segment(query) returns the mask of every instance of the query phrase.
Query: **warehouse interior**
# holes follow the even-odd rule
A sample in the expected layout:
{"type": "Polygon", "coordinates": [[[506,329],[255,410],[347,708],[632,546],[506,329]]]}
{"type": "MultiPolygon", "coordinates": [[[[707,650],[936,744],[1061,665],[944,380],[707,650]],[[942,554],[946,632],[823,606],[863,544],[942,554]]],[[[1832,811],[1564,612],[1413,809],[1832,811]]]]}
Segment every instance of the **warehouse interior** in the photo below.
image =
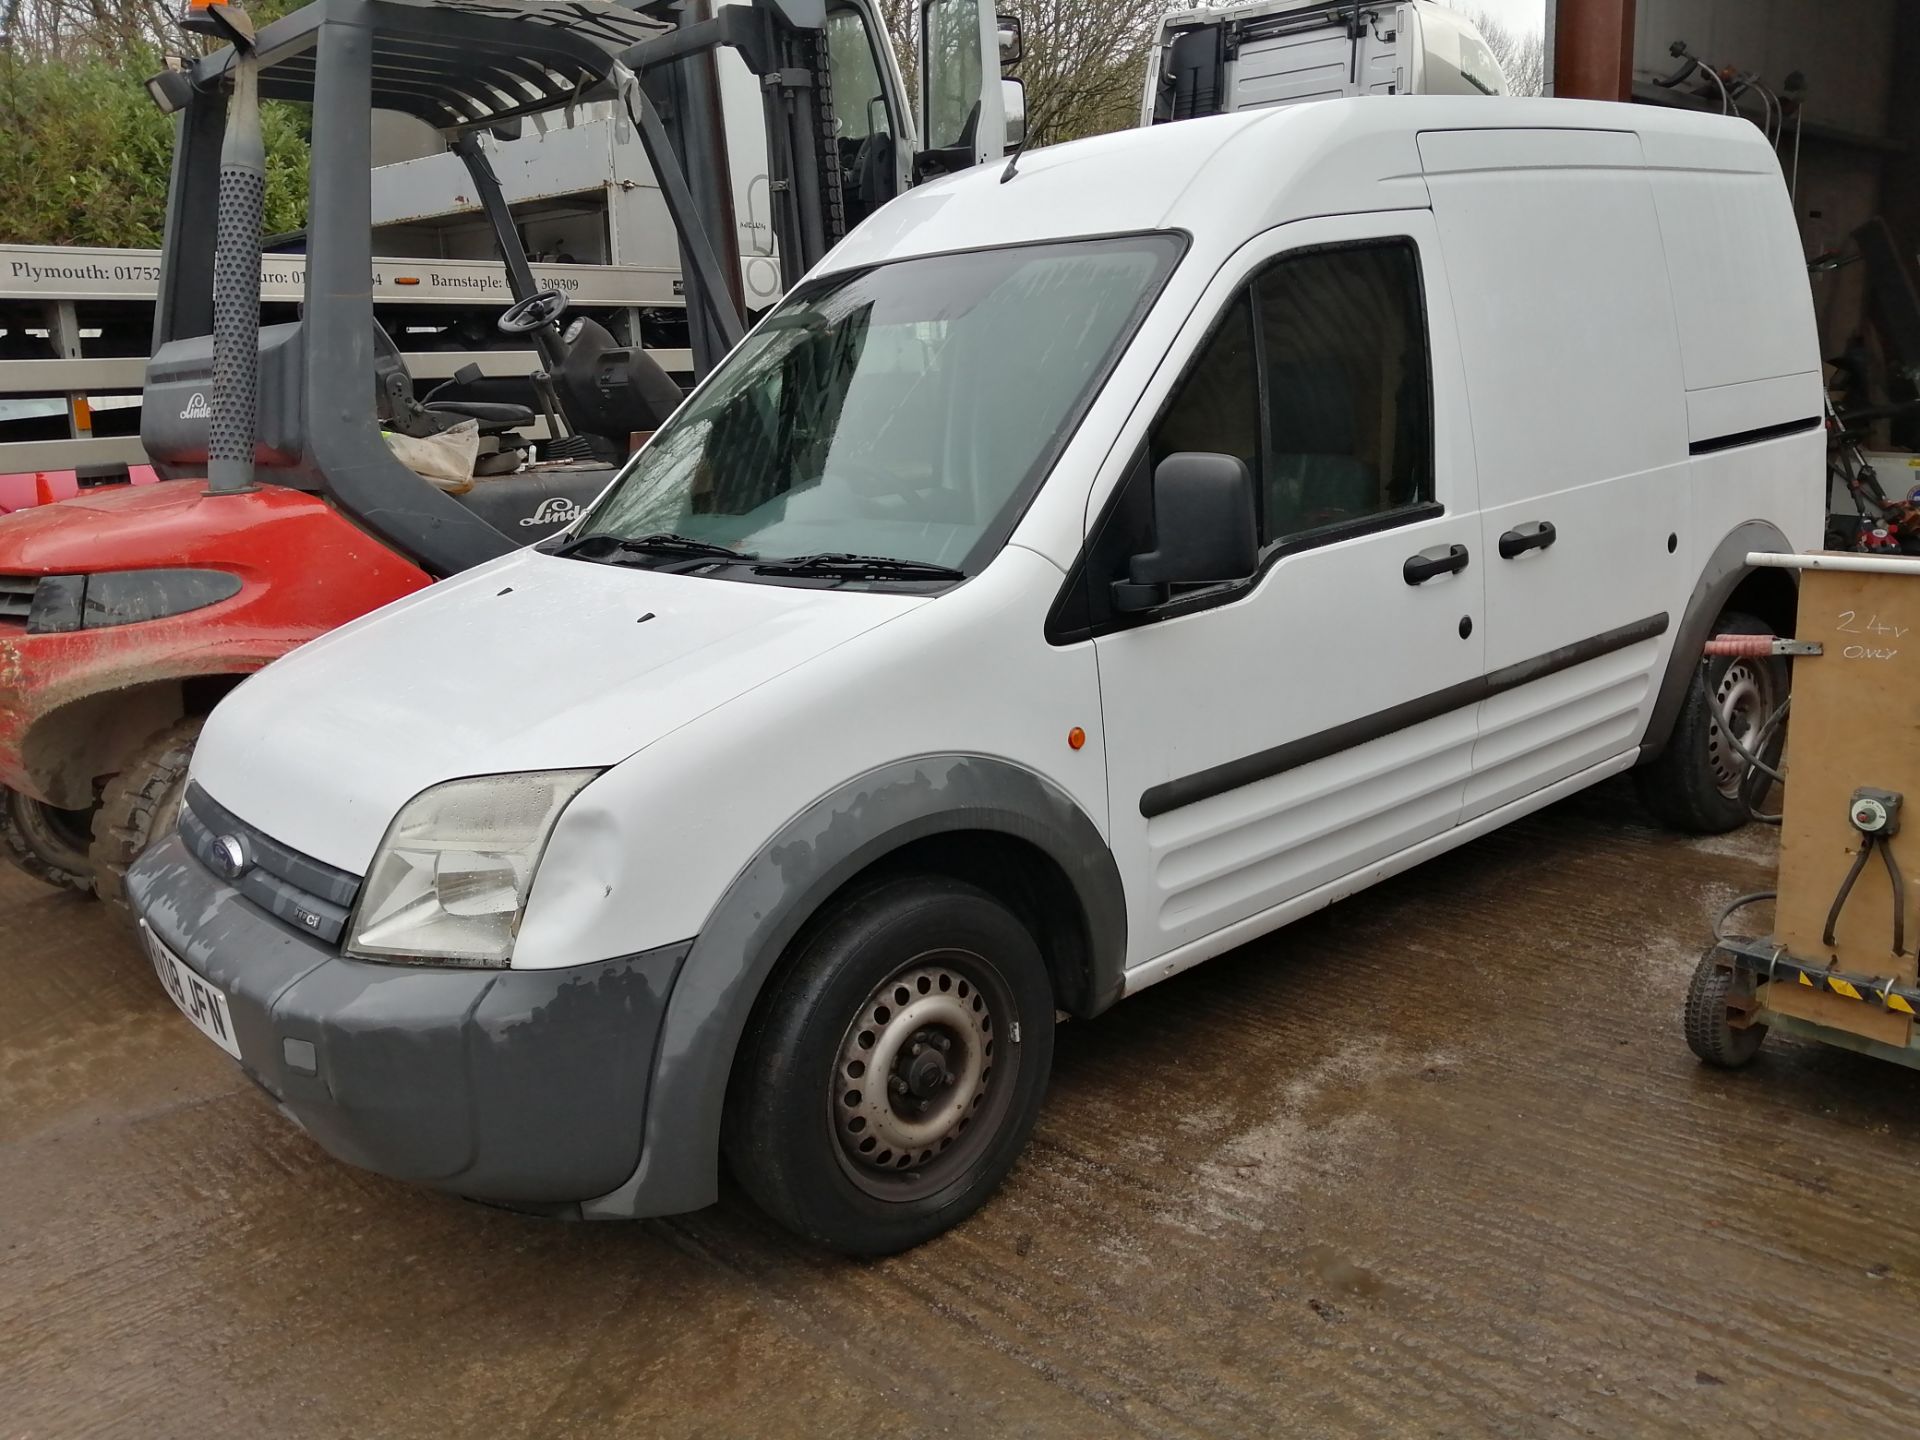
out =
{"type": "MultiPolygon", "coordinates": [[[[1883,0],[1556,0],[1547,7],[1557,95],[1739,112],[1776,135],[1811,273],[1824,355],[1870,358],[1862,403],[1886,403],[1920,394],[1920,293],[1914,260],[1920,222],[1920,7],[1883,0]],[[1886,229],[1861,233],[1879,219],[1886,229]]],[[[1892,443],[1920,449],[1920,435],[1893,434],[1892,443]]]]}

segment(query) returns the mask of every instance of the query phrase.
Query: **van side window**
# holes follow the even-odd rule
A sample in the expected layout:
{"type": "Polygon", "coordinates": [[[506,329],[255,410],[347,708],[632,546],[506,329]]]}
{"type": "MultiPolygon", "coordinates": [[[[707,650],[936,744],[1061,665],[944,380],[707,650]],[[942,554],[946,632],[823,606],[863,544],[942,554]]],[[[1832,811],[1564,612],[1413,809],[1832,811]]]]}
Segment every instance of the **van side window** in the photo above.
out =
{"type": "Polygon", "coordinates": [[[1317,529],[1394,511],[1433,499],[1432,436],[1428,350],[1415,250],[1409,241],[1396,241],[1297,254],[1279,260],[1253,283],[1268,423],[1267,459],[1260,475],[1262,542],[1269,545],[1317,529]]]}
{"type": "Polygon", "coordinates": [[[1246,462],[1250,474],[1258,476],[1261,426],[1250,294],[1243,290],[1226,312],[1159,419],[1149,443],[1151,465],[1156,466],[1170,454],[1189,451],[1230,454],[1246,462]]]}

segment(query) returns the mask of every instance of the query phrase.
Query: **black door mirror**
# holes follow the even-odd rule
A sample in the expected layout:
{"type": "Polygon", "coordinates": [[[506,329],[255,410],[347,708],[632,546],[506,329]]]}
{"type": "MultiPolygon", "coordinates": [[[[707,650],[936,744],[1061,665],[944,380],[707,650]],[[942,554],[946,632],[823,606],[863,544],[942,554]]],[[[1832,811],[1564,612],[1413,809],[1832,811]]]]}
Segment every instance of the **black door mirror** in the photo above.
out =
{"type": "Polygon", "coordinates": [[[1001,13],[995,16],[1000,63],[1004,66],[1017,65],[1024,57],[1024,42],[1022,22],[1018,15],[1001,13]]]}
{"type": "Polygon", "coordinates": [[[1184,451],[1167,457],[1157,466],[1153,478],[1156,549],[1132,556],[1128,580],[1113,585],[1113,605],[1119,611],[1139,611],[1165,602],[1169,586],[1219,584],[1250,577],[1258,567],[1259,550],[1252,475],[1243,461],[1229,455],[1184,451]]]}

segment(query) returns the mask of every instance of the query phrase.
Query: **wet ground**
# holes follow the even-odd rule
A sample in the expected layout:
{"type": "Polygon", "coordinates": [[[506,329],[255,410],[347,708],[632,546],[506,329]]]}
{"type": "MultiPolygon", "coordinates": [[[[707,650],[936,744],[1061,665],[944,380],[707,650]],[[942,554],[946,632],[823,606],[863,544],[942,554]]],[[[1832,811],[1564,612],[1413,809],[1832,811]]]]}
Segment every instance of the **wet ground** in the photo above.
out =
{"type": "Polygon", "coordinates": [[[1607,787],[1063,1031],[1051,1102],[1028,1155],[998,1199],[962,1229],[903,1258],[857,1265],[801,1249],[735,1198],[700,1216],[630,1225],[567,1226],[488,1211],[345,1169],[302,1138],[166,1002],[147,968],[100,908],[0,876],[0,1436],[223,1436],[1316,1435],[1912,1435],[1920,1421],[1920,1241],[1910,1206],[1920,1174],[1920,1075],[1776,1036],[1742,1076],[1702,1071],[1679,1038],[1677,1009],[1711,915],[1721,900],[1771,880],[1770,835],[1686,843],[1644,828],[1623,789],[1607,787]]]}

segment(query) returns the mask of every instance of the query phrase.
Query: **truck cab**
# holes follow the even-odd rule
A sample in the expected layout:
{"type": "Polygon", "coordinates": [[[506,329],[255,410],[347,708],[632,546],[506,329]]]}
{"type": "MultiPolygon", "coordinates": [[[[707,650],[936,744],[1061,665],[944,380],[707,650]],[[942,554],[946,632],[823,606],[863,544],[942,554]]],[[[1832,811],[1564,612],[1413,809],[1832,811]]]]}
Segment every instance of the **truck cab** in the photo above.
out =
{"type": "Polygon", "coordinates": [[[1149,55],[1140,119],[1143,126],[1206,115],[1362,95],[1503,95],[1509,89],[1501,66],[1471,20],[1432,0],[1399,0],[1395,3],[1329,7],[1324,0],[1238,0],[1170,11],[1159,24],[1149,55]]]}

